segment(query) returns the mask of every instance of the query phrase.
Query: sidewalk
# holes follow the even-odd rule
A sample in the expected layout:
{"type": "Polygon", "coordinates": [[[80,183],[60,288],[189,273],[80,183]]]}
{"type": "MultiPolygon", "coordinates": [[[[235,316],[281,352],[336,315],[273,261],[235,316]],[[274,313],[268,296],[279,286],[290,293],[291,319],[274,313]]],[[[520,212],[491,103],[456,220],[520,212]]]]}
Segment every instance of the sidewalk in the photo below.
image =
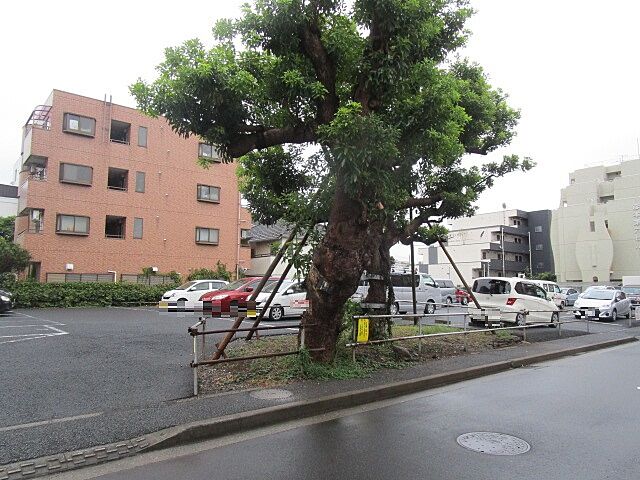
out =
{"type": "MultiPolygon", "coordinates": [[[[455,357],[449,357],[399,370],[389,370],[378,372],[368,378],[330,381],[306,381],[283,386],[291,396],[280,400],[256,398],[256,390],[229,393],[177,400],[133,409],[107,411],[92,417],[60,425],[48,425],[53,443],[49,445],[20,445],[20,451],[35,452],[36,460],[24,460],[0,467],[0,480],[34,477],[118,459],[137,453],[225,435],[298,418],[302,418],[410,393],[503,371],[516,367],[636,341],[640,327],[619,331],[579,336],[529,344],[455,357]],[[124,426],[122,437],[99,441],[100,426],[109,422],[118,422],[124,426]],[[82,438],[85,442],[79,446],[67,441],[71,438],[82,438]]],[[[18,432],[5,432],[7,438],[3,439],[3,449],[25,440],[18,432]]]]}

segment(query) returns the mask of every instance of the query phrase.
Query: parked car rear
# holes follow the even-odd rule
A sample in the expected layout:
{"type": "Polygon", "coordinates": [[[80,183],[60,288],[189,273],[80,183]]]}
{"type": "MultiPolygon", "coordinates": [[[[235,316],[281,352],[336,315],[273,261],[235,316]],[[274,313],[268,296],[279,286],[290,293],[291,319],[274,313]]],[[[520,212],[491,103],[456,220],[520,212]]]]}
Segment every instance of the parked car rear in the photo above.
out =
{"type": "MultiPolygon", "coordinates": [[[[520,278],[492,277],[483,277],[475,279],[472,290],[481,307],[495,309],[500,312],[500,321],[507,323],[514,323],[521,326],[527,323],[549,323],[553,326],[559,322],[559,316],[558,307],[543,288],[529,280],[520,278]]],[[[472,323],[484,323],[484,317],[481,311],[476,308],[469,308],[472,323]]]]}

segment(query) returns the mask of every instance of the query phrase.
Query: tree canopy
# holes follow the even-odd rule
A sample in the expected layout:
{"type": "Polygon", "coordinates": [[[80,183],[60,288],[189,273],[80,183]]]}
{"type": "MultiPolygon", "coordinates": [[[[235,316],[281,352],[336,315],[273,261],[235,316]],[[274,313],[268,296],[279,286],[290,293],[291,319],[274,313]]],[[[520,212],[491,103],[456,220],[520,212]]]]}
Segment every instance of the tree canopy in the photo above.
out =
{"type": "Polygon", "coordinates": [[[241,18],[218,21],[213,29],[213,46],[207,47],[197,39],[165,50],[165,60],[158,67],[158,78],[150,83],[140,80],[130,87],[141,109],[151,115],[165,115],[175,131],[184,136],[196,135],[216,146],[226,162],[240,159],[241,184],[255,220],[270,223],[280,219],[292,221],[326,222],[327,228],[314,253],[310,279],[311,314],[319,329],[333,330],[345,299],[353,293],[363,270],[384,272],[390,268],[389,246],[414,239],[430,243],[443,233],[441,228],[424,228],[425,224],[471,214],[479,194],[498,177],[515,170],[532,168],[531,162],[511,154],[499,162],[475,163],[467,168],[461,163],[465,154],[485,155],[511,142],[520,113],[508,105],[506,93],[491,86],[481,66],[458,55],[469,34],[464,25],[473,12],[466,0],[257,0],[243,7],[241,18]],[[416,215],[410,223],[406,217],[406,208],[414,208],[416,215]]]}

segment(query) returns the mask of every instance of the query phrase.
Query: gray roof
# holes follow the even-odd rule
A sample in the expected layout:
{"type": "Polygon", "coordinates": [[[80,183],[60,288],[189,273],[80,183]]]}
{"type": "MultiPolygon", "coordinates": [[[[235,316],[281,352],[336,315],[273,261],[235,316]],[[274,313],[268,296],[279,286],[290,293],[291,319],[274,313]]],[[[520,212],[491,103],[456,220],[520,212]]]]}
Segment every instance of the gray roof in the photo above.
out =
{"type": "Polygon", "coordinates": [[[279,222],[272,225],[254,225],[249,234],[249,243],[268,242],[282,239],[284,237],[288,236],[292,229],[291,225],[279,222]]]}

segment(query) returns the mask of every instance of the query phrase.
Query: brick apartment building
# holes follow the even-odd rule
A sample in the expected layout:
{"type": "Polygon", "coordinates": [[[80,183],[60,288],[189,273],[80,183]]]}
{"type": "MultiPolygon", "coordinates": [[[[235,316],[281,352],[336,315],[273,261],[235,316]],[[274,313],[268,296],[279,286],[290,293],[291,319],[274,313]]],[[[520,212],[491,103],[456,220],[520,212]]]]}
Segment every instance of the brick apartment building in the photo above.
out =
{"type": "Polygon", "coordinates": [[[134,109],[61,91],[54,90],[44,104],[35,108],[24,127],[19,179],[18,216],[16,220],[15,241],[31,252],[32,262],[28,274],[44,282],[48,274],[63,273],[136,274],[146,267],[156,267],[159,272],[177,271],[185,277],[193,268],[214,267],[219,260],[232,270],[249,267],[250,249],[246,240],[251,224],[249,212],[241,206],[234,164],[215,163],[207,170],[197,164],[198,157],[216,158],[215,150],[194,137],[186,139],[174,133],[165,118],[151,118],[134,109]]]}

